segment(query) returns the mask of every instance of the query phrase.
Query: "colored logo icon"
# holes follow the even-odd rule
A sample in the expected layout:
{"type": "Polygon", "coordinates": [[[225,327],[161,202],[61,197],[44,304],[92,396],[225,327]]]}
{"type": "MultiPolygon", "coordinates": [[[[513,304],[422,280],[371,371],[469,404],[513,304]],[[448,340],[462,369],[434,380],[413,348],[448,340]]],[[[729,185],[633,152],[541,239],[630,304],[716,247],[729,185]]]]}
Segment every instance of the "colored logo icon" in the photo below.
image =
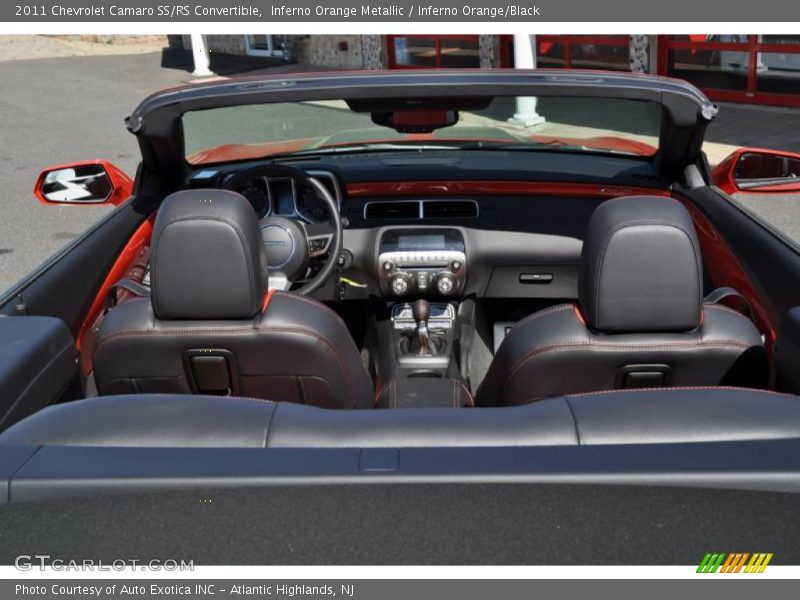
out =
{"type": "Polygon", "coordinates": [[[773,553],[706,553],[703,558],[696,571],[698,573],[763,573],[773,556],[773,553]]]}

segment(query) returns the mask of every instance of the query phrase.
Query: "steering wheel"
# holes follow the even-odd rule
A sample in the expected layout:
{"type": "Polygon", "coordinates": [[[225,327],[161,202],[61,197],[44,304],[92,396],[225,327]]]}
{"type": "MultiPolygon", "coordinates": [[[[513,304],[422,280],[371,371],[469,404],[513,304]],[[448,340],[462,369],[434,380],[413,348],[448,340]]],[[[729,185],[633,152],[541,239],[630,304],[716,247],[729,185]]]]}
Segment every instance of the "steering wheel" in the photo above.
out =
{"type": "Polygon", "coordinates": [[[258,177],[293,179],[298,190],[303,184],[315,191],[324,203],[329,219],[315,225],[296,218],[281,216],[266,216],[259,221],[267,254],[270,288],[287,289],[297,283],[302,284],[293,293],[308,295],[323,285],[331,274],[342,249],[343,238],[341,217],[335,198],[318,180],[299,169],[285,165],[265,164],[239,172],[224,183],[223,187],[240,193],[247,183],[258,177]],[[305,280],[311,258],[328,254],[321,268],[311,279],[305,280]]]}

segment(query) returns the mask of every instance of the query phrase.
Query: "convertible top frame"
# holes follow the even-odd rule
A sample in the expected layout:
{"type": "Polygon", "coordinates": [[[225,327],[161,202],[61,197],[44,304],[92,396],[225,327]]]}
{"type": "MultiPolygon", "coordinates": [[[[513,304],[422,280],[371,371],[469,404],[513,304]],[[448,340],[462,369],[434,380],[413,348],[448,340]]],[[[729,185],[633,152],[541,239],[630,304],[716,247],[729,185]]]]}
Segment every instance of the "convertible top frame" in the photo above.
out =
{"type": "Polygon", "coordinates": [[[656,102],[663,108],[658,152],[651,160],[663,175],[674,177],[700,158],[705,129],[717,114],[717,107],[695,87],[683,81],[646,75],[580,71],[498,69],[494,70],[429,70],[417,72],[352,72],[249,77],[198,84],[163,91],[146,98],[126,120],[126,125],[139,139],[145,166],[170,178],[176,184],[187,172],[181,117],[186,112],[239,105],[336,99],[351,100],[422,98],[452,98],[472,96],[568,96],[629,99],[656,102]]]}

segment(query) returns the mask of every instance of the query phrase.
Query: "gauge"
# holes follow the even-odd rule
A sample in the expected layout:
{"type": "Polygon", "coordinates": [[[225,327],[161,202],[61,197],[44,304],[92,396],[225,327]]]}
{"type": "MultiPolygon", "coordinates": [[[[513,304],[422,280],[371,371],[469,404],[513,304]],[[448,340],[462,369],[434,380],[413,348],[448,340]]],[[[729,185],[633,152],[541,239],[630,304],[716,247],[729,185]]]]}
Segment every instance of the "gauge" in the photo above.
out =
{"type": "Polygon", "coordinates": [[[320,197],[318,192],[311,187],[303,185],[299,191],[296,201],[296,208],[297,214],[311,223],[328,222],[330,219],[326,202],[320,197]]]}
{"type": "Polygon", "coordinates": [[[259,219],[263,218],[269,215],[271,210],[270,196],[267,187],[267,182],[263,179],[259,178],[250,181],[239,191],[251,204],[259,219]]]}
{"type": "Polygon", "coordinates": [[[269,179],[270,196],[272,200],[272,212],[276,215],[284,216],[292,218],[296,215],[295,203],[296,187],[294,179],[282,177],[274,177],[269,179]]]}

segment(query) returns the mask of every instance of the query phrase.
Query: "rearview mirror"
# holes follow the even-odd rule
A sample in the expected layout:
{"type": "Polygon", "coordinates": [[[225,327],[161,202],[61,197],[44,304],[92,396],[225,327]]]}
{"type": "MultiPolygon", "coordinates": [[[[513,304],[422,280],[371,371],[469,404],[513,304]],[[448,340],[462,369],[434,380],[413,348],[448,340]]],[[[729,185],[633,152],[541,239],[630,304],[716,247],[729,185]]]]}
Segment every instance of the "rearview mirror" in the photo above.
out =
{"type": "Polygon", "coordinates": [[[42,204],[99,205],[117,205],[123,202],[132,194],[133,182],[125,173],[110,163],[103,161],[72,163],[48,168],[41,172],[34,187],[34,195],[42,204]]]}
{"type": "Polygon", "coordinates": [[[712,174],[714,183],[728,194],[737,193],[800,193],[800,154],[757,149],[742,148],[730,155],[715,168],[712,174]]]}
{"type": "Polygon", "coordinates": [[[372,112],[371,117],[375,124],[391,128],[400,133],[430,133],[436,130],[454,125],[459,121],[459,111],[451,110],[400,110],[389,112],[372,112]]]}

